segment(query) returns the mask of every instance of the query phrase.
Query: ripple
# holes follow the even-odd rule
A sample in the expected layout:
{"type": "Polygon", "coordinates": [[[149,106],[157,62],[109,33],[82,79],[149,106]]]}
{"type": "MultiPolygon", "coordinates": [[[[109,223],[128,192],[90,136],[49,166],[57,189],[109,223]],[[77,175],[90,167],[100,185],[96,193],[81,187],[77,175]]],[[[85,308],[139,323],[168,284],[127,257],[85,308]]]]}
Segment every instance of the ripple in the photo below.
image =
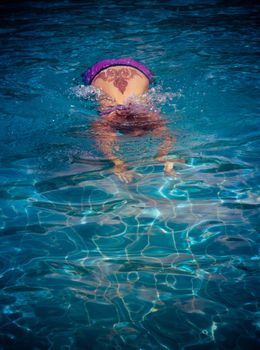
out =
{"type": "Polygon", "coordinates": [[[214,333],[217,329],[217,325],[213,320],[214,316],[223,314],[227,311],[222,305],[197,297],[192,297],[186,296],[176,302],[172,306],[168,305],[164,308],[158,310],[146,317],[145,324],[146,328],[152,333],[159,343],[169,347],[178,346],[178,344],[182,343],[186,346],[191,345],[207,344],[212,345],[214,338],[214,333]],[[171,332],[173,328],[175,331],[171,332]]]}
{"type": "Polygon", "coordinates": [[[257,125],[258,64],[257,60],[259,5],[227,4],[220,2],[205,3],[160,1],[132,3],[128,1],[107,3],[45,2],[27,2],[23,5],[4,2],[0,4],[3,28],[0,33],[4,45],[0,54],[2,110],[1,122],[0,225],[1,234],[0,283],[1,332],[0,343],[4,349],[101,349],[184,349],[256,349],[259,326],[257,319],[258,306],[259,245],[257,233],[259,198],[258,190],[259,136],[257,125]],[[114,57],[132,57],[148,66],[155,78],[147,95],[166,122],[167,126],[176,138],[168,157],[184,159],[183,163],[174,165],[178,176],[164,176],[163,165],[154,160],[160,140],[119,136],[121,155],[128,168],[143,175],[129,184],[122,183],[111,170],[113,165],[98,151],[90,130],[91,123],[98,117],[96,102],[101,92],[81,85],[81,75],[93,62],[111,57],[111,51],[114,57]]]}

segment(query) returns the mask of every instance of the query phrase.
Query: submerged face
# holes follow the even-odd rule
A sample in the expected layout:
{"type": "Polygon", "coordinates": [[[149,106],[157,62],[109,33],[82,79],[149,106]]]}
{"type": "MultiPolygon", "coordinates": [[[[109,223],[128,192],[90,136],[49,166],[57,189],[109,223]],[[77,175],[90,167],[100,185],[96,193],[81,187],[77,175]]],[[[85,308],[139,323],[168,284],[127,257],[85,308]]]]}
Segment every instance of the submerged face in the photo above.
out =
{"type": "Polygon", "coordinates": [[[113,116],[110,119],[110,125],[121,133],[130,135],[135,136],[140,136],[147,132],[151,132],[157,129],[163,125],[163,121],[158,118],[154,118],[154,113],[144,112],[139,113],[135,111],[131,111],[131,109],[126,110],[121,110],[113,112],[113,116]]]}

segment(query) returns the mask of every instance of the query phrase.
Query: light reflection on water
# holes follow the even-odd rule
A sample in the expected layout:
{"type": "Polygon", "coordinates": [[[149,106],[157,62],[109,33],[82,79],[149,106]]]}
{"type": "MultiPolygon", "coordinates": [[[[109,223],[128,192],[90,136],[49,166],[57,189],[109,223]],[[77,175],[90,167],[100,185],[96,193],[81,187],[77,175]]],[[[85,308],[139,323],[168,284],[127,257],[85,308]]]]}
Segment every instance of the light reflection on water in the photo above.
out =
{"type": "Polygon", "coordinates": [[[2,87],[0,202],[1,206],[0,275],[1,291],[0,295],[1,317],[0,343],[3,348],[73,349],[232,349],[257,348],[258,253],[257,234],[259,195],[257,190],[258,176],[258,140],[255,99],[258,88],[256,73],[258,67],[255,57],[257,8],[238,5],[224,7],[218,2],[196,3],[146,2],[134,6],[126,0],[122,7],[114,3],[79,5],[75,3],[32,4],[28,2],[26,10],[4,4],[6,30],[0,33],[5,42],[0,67],[4,80],[2,87]],[[122,55],[132,57],[145,63],[155,72],[156,80],[149,93],[177,138],[170,155],[184,159],[184,163],[176,164],[177,178],[164,176],[161,164],[152,159],[156,145],[147,137],[122,139],[129,168],[143,175],[129,184],[122,184],[111,172],[112,165],[97,150],[88,126],[98,116],[94,92],[80,85],[80,75],[85,68],[99,59],[110,57],[112,51],[114,57],[122,55]],[[93,29],[87,31],[85,22],[93,29]],[[144,10],[136,13],[136,6],[144,10]]]}

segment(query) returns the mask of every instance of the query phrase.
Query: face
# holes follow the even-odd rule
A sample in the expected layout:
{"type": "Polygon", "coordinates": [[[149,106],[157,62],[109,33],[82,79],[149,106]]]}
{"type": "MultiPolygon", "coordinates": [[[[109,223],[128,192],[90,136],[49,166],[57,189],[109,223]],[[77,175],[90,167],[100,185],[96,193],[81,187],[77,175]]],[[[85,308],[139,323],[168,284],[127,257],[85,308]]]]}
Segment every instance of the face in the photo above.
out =
{"type": "Polygon", "coordinates": [[[115,129],[124,134],[127,134],[133,136],[140,136],[147,132],[151,132],[156,129],[162,126],[162,120],[157,118],[151,118],[151,113],[146,112],[138,113],[134,111],[128,110],[118,110],[120,111],[115,111],[110,119],[110,125],[115,129]]]}

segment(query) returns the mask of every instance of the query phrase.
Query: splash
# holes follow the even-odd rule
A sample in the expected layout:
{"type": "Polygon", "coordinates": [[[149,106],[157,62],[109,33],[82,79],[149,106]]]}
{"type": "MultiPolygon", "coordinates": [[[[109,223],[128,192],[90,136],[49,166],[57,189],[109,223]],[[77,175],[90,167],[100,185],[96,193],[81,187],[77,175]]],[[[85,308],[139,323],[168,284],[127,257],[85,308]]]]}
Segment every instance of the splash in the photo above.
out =
{"type": "Polygon", "coordinates": [[[103,93],[102,90],[90,85],[88,86],[83,85],[79,85],[71,88],[71,93],[75,95],[76,97],[85,99],[91,101],[97,101],[100,97],[104,95],[104,91],[103,93]]]}
{"type": "Polygon", "coordinates": [[[156,104],[162,105],[165,104],[171,104],[172,101],[175,101],[176,98],[179,98],[183,96],[182,92],[181,91],[173,92],[163,92],[163,87],[160,85],[150,88],[146,94],[153,103],[156,104]]]}
{"type": "MultiPolygon", "coordinates": [[[[183,96],[182,91],[172,92],[168,91],[164,93],[162,85],[158,85],[158,86],[150,88],[149,90],[142,95],[131,95],[126,99],[126,103],[144,104],[144,100],[145,101],[154,106],[154,110],[160,110],[163,105],[168,105],[170,106],[175,105],[176,99],[177,99],[183,96]]],[[[94,102],[98,102],[102,98],[108,99],[108,96],[100,89],[96,87],[92,86],[79,85],[71,88],[72,94],[79,98],[94,102]]]]}

